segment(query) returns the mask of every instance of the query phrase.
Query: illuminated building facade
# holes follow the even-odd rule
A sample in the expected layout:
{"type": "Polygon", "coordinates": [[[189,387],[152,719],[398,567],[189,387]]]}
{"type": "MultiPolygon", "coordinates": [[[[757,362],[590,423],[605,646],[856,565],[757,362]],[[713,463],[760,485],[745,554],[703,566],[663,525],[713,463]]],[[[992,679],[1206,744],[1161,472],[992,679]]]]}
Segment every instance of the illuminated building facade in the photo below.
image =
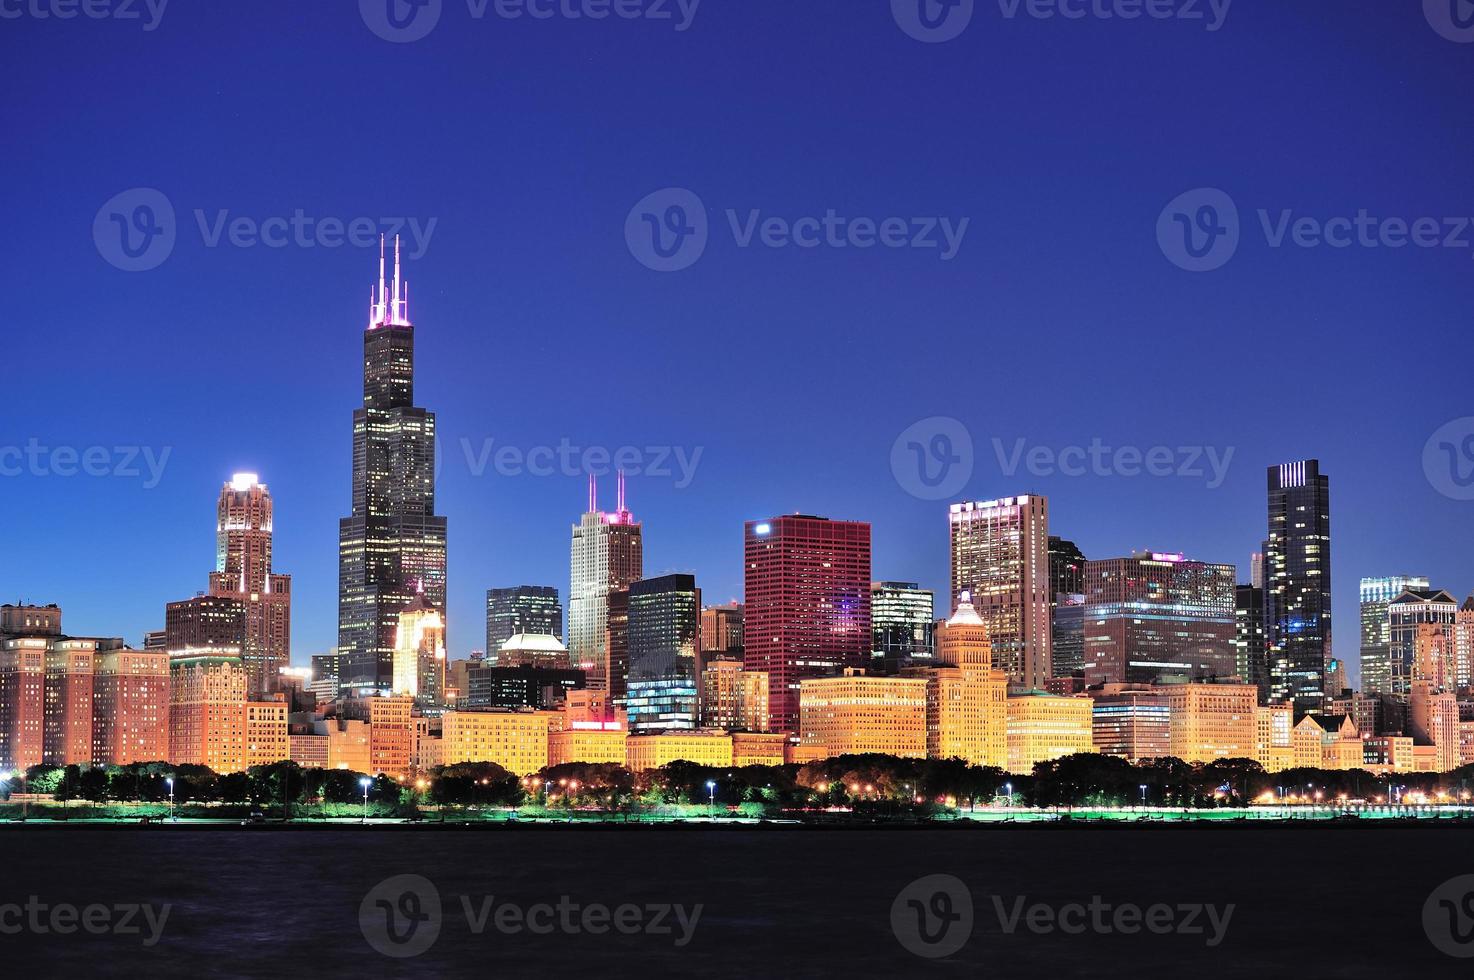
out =
{"type": "Polygon", "coordinates": [[[782,733],[742,732],[731,732],[733,759],[732,764],[736,767],[753,765],[770,766],[783,766],[786,761],[786,747],[788,743],[788,737],[782,733]]]}
{"type": "Polygon", "coordinates": [[[568,647],[574,666],[587,674],[590,687],[619,692],[625,680],[620,663],[610,663],[610,593],[627,587],[643,577],[643,553],[642,528],[626,507],[624,477],[622,473],[618,477],[617,506],[614,512],[601,512],[597,505],[597,486],[594,476],[590,474],[588,510],[572,528],[568,614],[568,647]]]}
{"type": "Polygon", "coordinates": [[[466,690],[458,699],[458,707],[466,709],[515,709],[520,708],[551,709],[564,700],[570,692],[585,688],[586,678],[583,672],[569,668],[480,666],[473,663],[466,671],[466,690]]]}
{"type": "Polygon", "coordinates": [[[209,595],[237,599],[243,608],[242,661],[247,671],[248,695],[255,698],[276,691],[280,669],[290,663],[291,575],[273,573],[273,502],[268,489],[254,473],[238,473],[222,487],[217,507],[216,567],[209,580],[209,595]]]}
{"type": "Polygon", "coordinates": [[[1369,694],[1391,693],[1390,678],[1390,660],[1391,636],[1388,608],[1390,603],[1407,591],[1417,592],[1430,590],[1429,579],[1419,576],[1362,577],[1359,587],[1361,690],[1369,694]]]}
{"type": "Polygon", "coordinates": [[[1146,759],[1163,758],[1172,755],[1172,707],[1162,688],[1145,685],[1108,684],[1092,692],[1092,739],[1095,750],[1102,754],[1121,757],[1133,762],[1146,759]]]}
{"type": "Polygon", "coordinates": [[[1235,675],[1235,566],[1190,561],[1177,554],[1142,552],[1127,558],[1090,561],[1085,565],[1086,599],[1084,622],[1085,684],[1177,682],[1235,675]]]}
{"type": "Polygon", "coordinates": [[[486,641],[485,652],[488,659],[497,662],[498,652],[507,641],[520,634],[553,636],[561,639],[563,635],[563,612],[558,589],[552,586],[523,585],[514,587],[489,589],[486,598],[486,641]]]}
{"type": "Polygon", "coordinates": [[[240,659],[246,644],[246,618],[244,605],[237,597],[198,595],[190,599],[168,603],[166,607],[166,649],[172,657],[218,656],[240,659]]]}
{"type": "Polygon", "coordinates": [[[717,731],[697,730],[693,731],[674,731],[646,734],[630,734],[626,740],[626,768],[635,773],[663,767],[677,761],[685,761],[712,767],[733,766],[733,736],[717,731]]]}
{"type": "Polygon", "coordinates": [[[1256,685],[1261,703],[1269,697],[1269,682],[1267,658],[1267,646],[1264,629],[1264,593],[1262,587],[1240,583],[1235,588],[1234,648],[1235,672],[1242,681],[1256,685]]]}
{"type": "Polygon", "coordinates": [[[987,501],[952,504],[949,511],[951,580],[951,604],[955,608],[966,591],[987,627],[992,640],[994,665],[1008,674],[1012,684],[1041,689],[1052,674],[1049,557],[1049,510],[1047,497],[1026,495],[987,501]]]}
{"type": "Polygon", "coordinates": [[[247,763],[246,673],[238,657],[197,655],[172,657],[170,668],[169,761],[178,764],[204,765],[218,773],[243,771],[247,763]]]}
{"type": "Polygon", "coordinates": [[[42,763],[45,692],[45,659],[49,642],[46,637],[10,637],[0,640],[0,770],[23,770],[42,763]]]}
{"type": "Polygon", "coordinates": [[[43,761],[52,765],[85,765],[93,760],[94,667],[99,640],[57,637],[50,640],[45,658],[45,694],[43,736],[43,761]]]}
{"type": "Polygon", "coordinates": [[[139,651],[120,647],[99,651],[95,665],[93,712],[93,760],[99,764],[123,766],[141,762],[166,761],[170,758],[169,733],[170,704],[169,659],[165,651],[139,651]]]}
{"type": "Polygon", "coordinates": [[[550,712],[534,711],[451,711],[443,716],[442,739],[445,765],[463,762],[493,762],[519,776],[531,774],[547,766],[549,755],[550,712]]]}
{"type": "Polygon", "coordinates": [[[1411,693],[1418,669],[1418,639],[1420,635],[1428,635],[1427,627],[1438,634],[1441,645],[1437,657],[1438,674],[1427,678],[1440,688],[1456,688],[1452,669],[1455,665],[1454,638],[1458,604],[1452,595],[1442,590],[1406,590],[1387,604],[1388,641],[1386,664],[1387,689],[1390,694],[1404,697],[1411,693]]]}
{"type": "Polygon", "coordinates": [[[1254,685],[1230,683],[1165,684],[1161,689],[1171,709],[1171,756],[1193,763],[1204,763],[1225,758],[1252,758],[1256,750],[1258,691],[1254,685]]]}
{"type": "Polygon", "coordinates": [[[797,732],[800,724],[799,687],[803,679],[834,674],[848,667],[862,668],[868,662],[872,643],[870,587],[871,579],[871,526],[867,523],[801,515],[788,515],[744,524],[744,662],[746,669],[768,674],[770,722],[774,731],[797,732]]]}
{"type": "Polygon", "coordinates": [[[709,606],[702,611],[702,655],[732,655],[740,657],[744,646],[744,606],[738,602],[723,605],[709,606]]]}
{"type": "Polygon", "coordinates": [[[1320,472],[1318,461],[1312,459],[1268,467],[1268,531],[1264,546],[1265,628],[1271,702],[1291,701],[1297,716],[1323,712],[1326,703],[1325,674],[1332,648],[1331,561],[1329,478],[1320,472]]]}
{"type": "Polygon", "coordinates": [[[628,667],[625,705],[631,732],[697,728],[698,710],[697,667],[700,657],[701,593],[692,575],[674,574],[635,582],[628,587],[628,667]]]}
{"type": "Polygon", "coordinates": [[[1007,760],[1007,674],[992,668],[990,642],[986,626],[965,593],[953,615],[936,629],[937,662],[934,666],[906,668],[903,675],[926,680],[926,752],[932,758],[960,758],[974,765],[1003,767],[1007,760]]]}
{"type": "Polygon", "coordinates": [[[246,767],[271,765],[291,758],[288,728],[288,705],[284,696],[277,695],[268,700],[247,701],[245,706],[246,722],[246,744],[245,763],[246,767]]]}
{"type": "Polygon", "coordinates": [[[576,762],[589,764],[608,763],[624,766],[627,756],[625,741],[629,733],[623,726],[615,722],[601,723],[580,723],[572,727],[549,733],[549,765],[553,766],[576,762]]]}
{"type": "Polygon", "coordinates": [[[1087,697],[1061,697],[1047,694],[1042,691],[1032,691],[1007,698],[1007,771],[1019,774],[1030,773],[1036,764],[1069,755],[1093,752],[1093,701],[1087,697]]]}
{"type": "Polygon", "coordinates": [[[872,676],[859,669],[847,668],[839,676],[802,679],[800,691],[800,742],[807,746],[823,748],[829,757],[848,754],[881,753],[906,758],[925,758],[927,754],[927,682],[925,678],[872,676]]]}
{"type": "Polygon", "coordinates": [[[406,696],[428,709],[443,705],[446,673],[445,621],[440,610],[431,605],[423,594],[417,594],[415,600],[399,613],[393,660],[392,694],[406,696]]]}
{"type": "Polygon", "coordinates": [[[934,624],[934,593],[912,582],[874,582],[871,586],[872,647],[869,668],[872,673],[893,674],[908,666],[926,664],[935,661],[934,624]]]}
{"type": "Polygon", "coordinates": [[[549,634],[519,633],[505,640],[493,656],[482,662],[497,668],[514,667],[530,667],[542,669],[563,670],[572,669],[569,651],[557,636],[549,634]]]}
{"type": "Polygon", "coordinates": [[[1082,676],[1084,662],[1083,639],[1084,608],[1084,567],[1087,560],[1075,542],[1052,535],[1048,538],[1049,560],[1049,584],[1051,627],[1051,678],[1082,676]]]}
{"type": "Polygon", "coordinates": [[[371,295],[369,322],[364,335],[364,402],[353,416],[352,513],[340,521],[338,652],[343,655],[341,684],[355,694],[388,693],[393,683],[393,659],[400,613],[422,594],[429,605],[443,613],[445,608],[447,528],[445,517],[435,515],[435,415],[414,405],[414,328],[407,314],[407,284],[401,281],[398,241],[396,237],[392,293],[387,290],[382,242],[377,293],[371,295]]]}
{"type": "Polygon", "coordinates": [[[701,727],[732,731],[769,732],[771,722],[768,708],[769,678],[765,672],[746,670],[742,660],[730,657],[707,660],[702,675],[700,714],[701,727]]]}

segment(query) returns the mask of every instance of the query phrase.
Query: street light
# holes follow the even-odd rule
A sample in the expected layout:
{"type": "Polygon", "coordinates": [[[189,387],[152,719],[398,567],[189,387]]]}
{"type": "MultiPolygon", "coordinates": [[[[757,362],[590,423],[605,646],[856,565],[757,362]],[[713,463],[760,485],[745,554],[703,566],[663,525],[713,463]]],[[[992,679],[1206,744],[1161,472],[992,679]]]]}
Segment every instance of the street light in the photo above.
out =
{"type": "Polygon", "coordinates": [[[170,804],[170,818],[171,822],[177,822],[175,814],[174,777],[166,777],[166,782],[168,787],[170,804]]]}
{"type": "Polygon", "coordinates": [[[366,777],[360,778],[360,785],[363,791],[363,811],[362,822],[365,826],[367,822],[368,802],[369,789],[372,781],[366,777]]]}
{"type": "Polygon", "coordinates": [[[1012,799],[1012,785],[1010,781],[1005,784],[1006,805],[1011,806],[1012,799]]]}
{"type": "Polygon", "coordinates": [[[712,779],[705,782],[709,792],[709,804],[711,817],[714,819],[715,812],[714,805],[714,797],[716,784],[712,779]]]}
{"type": "Polygon", "coordinates": [[[1145,784],[1140,784],[1139,788],[1141,795],[1141,805],[1143,809],[1145,809],[1148,786],[1145,784]]]}

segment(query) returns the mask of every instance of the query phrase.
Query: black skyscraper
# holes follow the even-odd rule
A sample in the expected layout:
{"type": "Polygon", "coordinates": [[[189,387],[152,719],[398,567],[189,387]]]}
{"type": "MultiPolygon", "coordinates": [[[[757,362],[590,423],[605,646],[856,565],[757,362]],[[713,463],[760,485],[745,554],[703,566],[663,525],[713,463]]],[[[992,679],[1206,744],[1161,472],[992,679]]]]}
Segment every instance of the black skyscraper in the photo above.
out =
{"type": "Polygon", "coordinates": [[[1324,687],[1327,664],[1331,657],[1331,569],[1328,477],[1319,472],[1318,460],[1306,460],[1268,468],[1268,530],[1264,555],[1265,639],[1268,649],[1270,699],[1274,704],[1292,700],[1296,717],[1309,713],[1322,713],[1326,702],[1324,687]]]}
{"type": "Polygon", "coordinates": [[[397,238],[392,293],[386,290],[382,244],[377,298],[371,298],[369,323],[364,338],[364,406],[353,414],[352,515],[340,521],[339,650],[342,668],[341,685],[360,694],[392,687],[392,658],[399,613],[422,591],[430,606],[445,611],[447,520],[435,515],[435,414],[414,406],[414,329],[407,316],[407,285],[401,282],[397,238]]]}

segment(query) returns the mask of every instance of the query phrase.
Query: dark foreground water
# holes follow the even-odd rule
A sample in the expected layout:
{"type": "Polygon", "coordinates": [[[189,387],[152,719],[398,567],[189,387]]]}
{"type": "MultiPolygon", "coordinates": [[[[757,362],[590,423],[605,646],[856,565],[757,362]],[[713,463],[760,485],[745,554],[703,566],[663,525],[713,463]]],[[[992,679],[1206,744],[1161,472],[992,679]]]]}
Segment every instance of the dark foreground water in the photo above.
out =
{"type": "Polygon", "coordinates": [[[0,976],[200,976],[726,976],[1249,977],[1469,977],[1474,957],[1474,878],[1434,891],[1459,875],[1474,875],[1474,826],[1022,827],[882,830],[725,828],[187,828],[47,829],[0,827],[0,976]]]}

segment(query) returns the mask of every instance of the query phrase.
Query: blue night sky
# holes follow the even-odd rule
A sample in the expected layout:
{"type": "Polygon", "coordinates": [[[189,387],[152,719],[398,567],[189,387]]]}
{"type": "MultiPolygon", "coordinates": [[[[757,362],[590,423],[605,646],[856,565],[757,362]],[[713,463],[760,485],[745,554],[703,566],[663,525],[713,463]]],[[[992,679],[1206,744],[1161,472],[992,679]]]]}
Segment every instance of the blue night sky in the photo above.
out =
{"type": "Polygon", "coordinates": [[[164,604],[207,587],[218,487],[235,470],[257,470],[275,494],[277,570],[294,574],[294,660],[336,643],[337,520],[349,511],[350,415],[361,396],[360,351],[376,251],[366,247],[207,245],[218,218],[412,216],[434,234],[406,268],[418,338],[418,404],[437,412],[444,451],[439,510],[450,519],[450,642],[457,657],[482,644],[484,589],[525,582],[567,586],[569,528],[586,501],[583,477],[473,472],[483,448],[670,446],[701,453],[694,478],[631,476],[630,506],[645,526],[646,574],[693,570],[711,602],[740,597],[742,520],[795,511],[874,522],[874,576],[947,588],[946,503],[912,497],[891,473],[891,444],[907,426],[934,415],[957,419],[972,434],[975,469],[955,500],[1035,492],[1051,497],[1052,529],[1102,559],[1145,547],[1245,565],[1265,533],[1265,466],[1314,455],[1332,477],[1336,652],[1355,659],[1357,578],[1419,572],[1461,597],[1474,587],[1468,552],[1474,504],[1439,493],[1424,472],[1423,446],[1441,425],[1468,415],[1474,230],[1453,248],[1270,247],[1258,216],[1448,218],[1474,215],[1473,46],[1439,36],[1415,0],[1235,0],[1218,31],[1191,20],[1041,19],[981,0],[965,33],[944,44],[905,35],[884,0],[705,0],[684,32],[670,21],[474,18],[465,0],[445,0],[439,25],[421,41],[391,44],[372,33],[353,2],[247,4],[170,4],[154,31],[128,20],[5,19],[6,329],[2,446],[168,448],[163,476],[65,476],[27,466],[0,479],[7,524],[0,559],[0,598],[62,603],[69,633],[140,637],[163,623],[164,604]],[[970,220],[960,251],[948,262],[933,248],[738,247],[725,213],[970,220]],[[1207,446],[1235,452],[1221,487],[1200,476],[1005,474],[992,440],[1004,448],[1207,446]],[[1212,272],[1182,271],[1157,247],[1157,217],[1176,195],[1219,187],[1238,204],[1243,236],[1232,261],[1212,272]],[[699,194],[711,223],[705,255],[680,272],[651,272],[626,247],[625,218],[644,195],[673,186],[699,194]],[[105,261],[92,230],[104,201],[136,187],[159,189],[177,213],[174,251],[152,271],[124,272],[105,261]]]}

